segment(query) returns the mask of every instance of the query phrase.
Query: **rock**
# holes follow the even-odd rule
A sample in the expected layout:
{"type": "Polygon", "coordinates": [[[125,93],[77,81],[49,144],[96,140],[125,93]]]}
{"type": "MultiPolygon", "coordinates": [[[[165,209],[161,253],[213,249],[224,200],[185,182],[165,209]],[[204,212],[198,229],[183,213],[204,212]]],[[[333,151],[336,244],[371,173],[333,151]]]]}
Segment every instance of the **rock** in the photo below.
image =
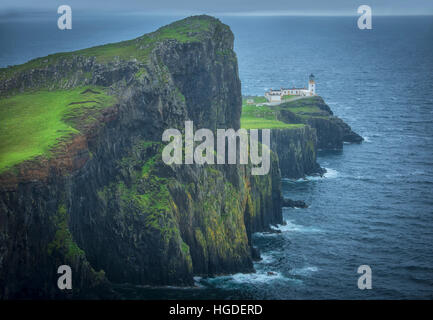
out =
{"type": "Polygon", "coordinates": [[[46,57],[31,64],[0,71],[0,96],[10,96],[21,90],[46,90],[67,89],[87,85],[103,86],[117,98],[117,105],[107,114],[102,114],[94,127],[84,127],[86,118],[78,124],[80,143],[67,144],[47,162],[29,161],[0,176],[0,298],[76,298],[104,296],[99,290],[111,282],[125,282],[141,285],[192,285],[194,274],[209,275],[254,271],[252,260],[260,256],[251,244],[252,233],[269,229],[269,225],[282,223],[280,173],[277,154],[271,153],[271,172],[264,176],[251,176],[251,167],[238,165],[223,166],[177,165],[167,166],[161,162],[161,135],[166,128],[183,128],[185,120],[192,120],[198,128],[239,128],[242,101],[236,56],[233,50],[233,35],[229,28],[213,17],[200,16],[185,19],[169,25],[171,34],[190,26],[194,28],[193,42],[158,39],[158,31],[151,34],[153,41],[146,60],[141,58],[148,43],[139,38],[132,41],[136,51],[131,49],[126,58],[88,56],[82,51],[46,57]],[[71,265],[75,288],[71,294],[58,291],[56,269],[61,264],[71,265]]]}
{"type": "Polygon", "coordinates": [[[253,261],[258,261],[262,260],[259,249],[256,247],[252,246],[251,248],[252,256],[253,261]]]}
{"type": "Polygon", "coordinates": [[[262,232],[265,234],[278,234],[282,233],[282,231],[278,229],[273,228],[269,228],[268,230],[262,232]]]}
{"type": "Polygon", "coordinates": [[[282,198],[282,205],[283,207],[300,208],[308,208],[308,206],[304,201],[300,200],[293,200],[288,198],[284,198],[283,200],[282,198]]]}
{"type": "Polygon", "coordinates": [[[342,149],[343,145],[343,142],[358,143],[362,142],[363,138],[352,130],[350,126],[341,119],[335,116],[330,108],[319,95],[288,102],[282,103],[280,106],[281,110],[279,112],[279,120],[289,123],[303,123],[308,125],[316,131],[317,140],[314,145],[316,149],[342,149]],[[306,111],[296,114],[292,112],[298,108],[316,111],[306,111]]]}
{"type": "Polygon", "coordinates": [[[276,276],[277,274],[275,272],[269,271],[267,273],[268,276],[276,276]]]}
{"type": "Polygon", "coordinates": [[[275,152],[278,155],[282,177],[296,179],[309,175],[319,174],[323,170],[317,162],[317,141],[316,130],[307,125],[298,128],[282,129],[275,129],[271,131],[271,150],[275,152]]]}
{"type": "Polygon", "coordinates": [[[305,203],[281,198],[281,176],[295,178],[322,172],[316,161],[316,149],[338,147],[345,141],[355,142],[360,140],[343,121],[332,116],[332,112],[319,96],[306,103],[317,104],[318,115],[294,115],[288,110],[279,114],[283,122],[304,121],[302,126],[291,129],[271,130],[271,170],[266,176],[251,176],[251,165],[210,166],[190,165],[165,165],[161,160],[161,135],[166,128],[183,128],[185,120],[193,120],[197,128],[239,128],[242,102],[237,60],[233,48],[234,37],[229,27],[208,15],[187,18],[164,27],[149,35],[120,43],[121,49],[106,55],[116,44],[106,47],[52,55],[22,65],[0,70],[0,99],[24,92],[65,90],[85,86],[104,89],[117,99],[115,105],[89,117],[95,120],[91,126],[85,117],[72,124],[79,133],[61,143],[49,159],[35,158],[0,174],[0,299],[25,298],[78,298],[110,296],[109,284],[115,282],[142,285],[168,285],[191,286],[194,274],[211,275],[253,271],[253,260],[261,256],[252,245],[252,233],[260,231],[282,233],[269,226],[283,223],[281,207],[286,204],[305,208],[305,203]],[[72,293],[61,292],[57,287],[57,267],[64,264],[71,265],[75,287],[72,293]],[[173,39],[159,36],[167,29],[173,39]],[[180,40],[176,40],[177,30],[180,40]]]}

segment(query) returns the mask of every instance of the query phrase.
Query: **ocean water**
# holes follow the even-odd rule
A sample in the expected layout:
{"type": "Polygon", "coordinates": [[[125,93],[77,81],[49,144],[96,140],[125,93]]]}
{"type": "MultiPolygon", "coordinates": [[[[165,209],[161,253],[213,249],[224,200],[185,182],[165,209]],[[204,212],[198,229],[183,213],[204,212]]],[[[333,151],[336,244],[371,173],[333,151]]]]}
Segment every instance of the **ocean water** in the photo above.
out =
{"type": "MultiPolygon", "coordinates": [[[[238,274],[206,279],[196,278],[196,288],[154,288],[119,285],[117,290],[125,298],[172,298],[326,299],[433,299],[433,21],[433,17],[373,17],[373,30],[358,30],[355,17],[220,17],[234,31],[243,95],[262,95],[266,89],[284,86],[305,86],[310,73],[315,73],[318,94],[322,96],[334,112],[365,138],[364,144],[356,145],[346,144],[343,151],[320,151],[318,162],[329,170],[325,177],[294,181],[284,179],[283,192],[286,197],[305,200],[310,206],[306,209],[283,209],[286,225],[278,226],[280,234],[254,234],[254,244],[261,249],[263,260],[255,264],[257,272],[252,274],[238,274]],[[361,265],[369,265],[373,273],[371,290],[359,290],[357,269],[361,265]]],[[[0,66],[16,64],[38,56],[132,38],[176,19],[176,17],[124,16],[74,16],[73,30],[64,32],[56,30],[56,17],[41,16],[4,18],[0,23],[0,66]]]]}

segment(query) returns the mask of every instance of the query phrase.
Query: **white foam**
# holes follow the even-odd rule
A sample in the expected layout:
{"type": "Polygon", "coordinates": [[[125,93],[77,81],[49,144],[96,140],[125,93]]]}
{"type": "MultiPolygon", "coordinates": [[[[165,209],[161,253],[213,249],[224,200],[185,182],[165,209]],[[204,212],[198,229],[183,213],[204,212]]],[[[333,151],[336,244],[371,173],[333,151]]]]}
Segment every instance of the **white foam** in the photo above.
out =
{"type": "Polygon", "coordinates": [[[288,281],[298,283],[302,283],[302,280],[289,278],[284,276],[280,273],[276,271],[272,270],[262,270],[254,273],[239,273],[231,275],[205,279],[204,280],[215,285],[220,288],[231,288],[234,286],[244,285],[247,284],[251,285],[262,284],[267,284],[272,283],[276,281],[280,282],[283,281],[288,281]],[[272,272],[272,274],[268,274],[268,272],[272,272]]]}
{"type": "Polygon", "coordinates": [[[195,276],[193,277],[194,283],[194,285],[197,287],[203,287],[203,285],[199,282],[201,282],[203,278],[199,276],[195,276]]]}
{"type": "Polygon", "coordinates": [[[370,143],[371,143],[371,141],[369,137],[368,136],[364,136],[363,138],[365,142],[370,143]]]}
{"type": "Polygon", "coordinates": [[[337,170],[325,167],[326,171],[322,176],[307,176],[303,178],[300,178],[296,180],[293,180],[285,178],[281,179],[284,181],[295,182],[300,182],[319,181],[325,179],[325,178],[328,179],[336,178],[338,175],[339,174],[337,170]]]}
{"type": "Polygon", "coordinates": [[[281,231],[282,233],[287,232],[320,232],[320,229],[319,229],[312,227],[300,225],[298,225],[292,222],[292,220],[287,220],[285,225],[283,225],[271,226],[272,229],[281,231]]]}
{"type": "Polygon", "coordinates": [[[323,175],[324,177],[329,179],[334,178],[336,178],[338,175],[339,174],[338,171],[330,168],[325,168],[327,172],[323,175]]]}
{"type": "Polygon", "coordinates": [[[303,276],[307,276],[313,273],[318,271],[318,268],[314,266],[305,266],[307,267],[297,268],[293,268],[290,272],[290,274],[295,275],[303,276]]]}
{"type": "Polygon", "coordinates": [[[254,233],[255,236],[262,237],[274,237],[278,235],[277,233],[271,232],[258,232],[254,233]]]}
{"type": "Polygon", "coordinates": [[[269,264],[275,261],[274,257],[270,254],[269,254],[270,252],[266,253],[261,253],[261,260],[256,263],[259,264],[269,264]]]}
{"type": "Polygon", "coordinates": [[[270,270],[273,274],[272,275],[268,275],[267,271],[258,272],[245,274],[246,273],[238,273],[233,275],[232,278],[233,282],[238,283],[267,283],[279,280],[279,281],[284,280],[284,277],[278,272],[270,270]]]}

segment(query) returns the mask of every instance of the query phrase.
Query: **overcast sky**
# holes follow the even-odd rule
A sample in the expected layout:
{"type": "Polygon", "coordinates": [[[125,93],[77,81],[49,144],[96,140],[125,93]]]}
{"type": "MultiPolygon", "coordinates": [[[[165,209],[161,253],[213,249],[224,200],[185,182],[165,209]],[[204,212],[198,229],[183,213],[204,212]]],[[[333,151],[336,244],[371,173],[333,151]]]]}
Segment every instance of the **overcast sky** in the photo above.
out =
{"type": "Polygon", "coordinates": [[[340,15],[357,15],[357,8],[361,5],[365,4],[372,7],[373,14],[380,15],[433,14],[433,0],[151,0],[42,0],[38,1],[32,0],[0,0],[0,11],[4,14],[8,12],[41,11],[48,11],[55,10],[59,5],[66,4],[71,6],[73,10],[105,11],[166,14],[199,14],[203,13],[221,15],[340,15]]]}

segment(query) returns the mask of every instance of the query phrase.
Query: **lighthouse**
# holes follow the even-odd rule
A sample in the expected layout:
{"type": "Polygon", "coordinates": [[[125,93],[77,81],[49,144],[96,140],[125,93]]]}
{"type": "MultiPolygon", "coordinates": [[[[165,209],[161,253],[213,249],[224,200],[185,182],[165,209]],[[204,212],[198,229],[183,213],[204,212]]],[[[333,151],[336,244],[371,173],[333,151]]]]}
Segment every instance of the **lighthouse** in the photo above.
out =
{"type": "Polygon", "coordinates": [[[316,96],[316,91],[315,76],[310,73],[308,85],[308,90],[305,86],[301,88],[300,87],[296,88],[295,87],[289,88],[283,88],[276,90],[271,89],[265,93],[265,97],[268,102],[279,103],[284,102],[282,101],[291,97],[289,96],[299,96],[303,97],[310,96],[316,96]]]}
{"type": "Polygon", "coordinates": [[[308,92],[309,90],[310,95],[314,95],[316,94],[315,89],[316,91],[315,83],[315,79],[313,78],[315,78],[313,74],[310,74],[309,79],[308,92]]]}

